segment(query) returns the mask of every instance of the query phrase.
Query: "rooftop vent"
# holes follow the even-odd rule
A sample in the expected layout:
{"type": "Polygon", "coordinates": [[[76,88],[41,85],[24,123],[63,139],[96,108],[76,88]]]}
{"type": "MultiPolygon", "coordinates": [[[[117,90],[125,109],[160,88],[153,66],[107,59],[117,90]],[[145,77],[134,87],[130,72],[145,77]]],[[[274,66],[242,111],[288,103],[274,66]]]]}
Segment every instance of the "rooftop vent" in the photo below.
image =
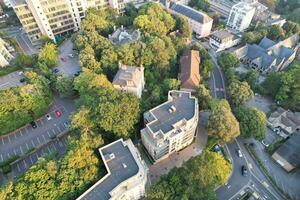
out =
{"type": "Polygon", "coordinates": [[[104,157],[106,162],[107,162],[115,158],[115,157],[114,153],[109,153],[111,154],[106,154],[104,157]]]}
{"type": "Polygon", "coordinates": [[[176,109],[174,105],[173,105],[171,106],[170,106],[169,110],[168,108],[169,113],[172,113],[176,111],[176,109]]]}

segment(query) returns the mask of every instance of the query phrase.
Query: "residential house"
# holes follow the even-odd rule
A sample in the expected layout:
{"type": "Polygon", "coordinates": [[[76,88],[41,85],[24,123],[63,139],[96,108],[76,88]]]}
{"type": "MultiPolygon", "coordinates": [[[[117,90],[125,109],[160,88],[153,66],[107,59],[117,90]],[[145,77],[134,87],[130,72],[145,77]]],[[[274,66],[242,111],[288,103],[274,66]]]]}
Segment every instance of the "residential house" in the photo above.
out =
{"type": "Polygon", "coordinates": [[[197,90],[200,82],[200,75],[199,70],[200,60],[199,51],[191,50],[183,52],[185,53],[180,57],[180,73],[179,77],[180,83],[180,89],[186,91],[193,92],[191,93],[196,93],[197,90]]]}
{"type": "Polygon", "coordinates": [[[171,154],[179,151],[185,147],[192,143],[197,128],[198,122],[198,103],[196,98],[192,96],[190,92],[182,91],[177,91],[173,90],[168,92],[168,100],[164,103],[144,113],[145,128],[141,130],[141,134],[142,142],[148,152],[155,161],[161,160],[167,157],[171,154]]]}
{"type": "Polygon", "coordinates": [[[135,30],[128,30],[124,29],[123,24],[120,28],[116,29],[113,33],[109,35],[109,40],[110,40],[115,44],[120,46],[128,43],[132,43],[138,40],[139,40],[140,36],[140,31],[139,29],[135,30]]]}
{"type": "Polygon", "coordinates": [[[9,65],[9,62],[15,57],[12,54],[13,48],[9,46],[9,44],[4,41],[4,40],[0,38],[0,67],[4,67],[8,65],[9,65]]]}
{"type": "Polygon", "coordinates": [[[145,163],[142,159],[139,152],[135,147],[130,139],[123,141],[123,138],[116,141],[105,146],[100,148],[99,151],[106,170],[107,174],[80,196],[77,200],[122,200],[138,200],[145,196],[145,188],[147,179],[147,175],[148,169],[145,163]]]}
{"type": "Polygon", "coordinates": [[[290,172],[299,167],[300,165],[300,134],[298,133],[293,133],[288,140],[284,143],[273,153],[272,158],[282,167],[288,172],[290,172]]]}
{"type": "Polygon", "coordinates": [[[251,6],[251,4],[245,2],[242,2],[235,4],[231,9],[227,22],[227,26],[234,30],[241,32],[248,28],[251,22],[255,12],[255,8],[251,6]]]}
{"type": "Polygon", "coordinates": [[[212,27],[213,21],[213,19],[211,18],[206,14],[190,7],[186,5],[173,2],[167,2],[167,3],[166,7],[169,8],[170,12],[174,14],[174,13],[186,17],[191,27],[193,32],[196,34],[197,38],[201,38],[209,36],[212,27]]]}
{"type": "Polygon", "coordinates": [[[144,75],[144,68],[142,67],[129,66],[120,64],[119,69],[113,80],[112,84],[117,90],[129,92],[134,94],[139,98],[141,98],[143,89],[144,89],[145,84],[144,75]]]}
{"type": "Polygon", "coordinates": [[[217,52],[219,52],[237,45],[241,43],[241,37],[226,30],[219,30],[221,31],[217,31],[211,34],[210,37],[209,43],[212,48],[217,52]]]}
{"type": "Polygon", "coordinates": [[[268,124],[271,128],[276,129],[274,128],[279,128],[289,135],[297,131],[300,131],[300,112],[293,112],[289,110],[286,110],[280,107],[276,111],[272,113],[268,119],[268,124]]]}
{"type": "Polygon", "coordinates": [[[233,52],[244,64],[248,65],[252,68],[264,74],[268,73],[272,71],[280,71],[284,69],[295,59],[297,50],[299,49],[299,36],[300,35],[296,34],[284,40],[279,42],[275,42],[265,37],[261,41],[258,45],[256,44],[247,44],[241,48],[237,49],[233,52]]]}

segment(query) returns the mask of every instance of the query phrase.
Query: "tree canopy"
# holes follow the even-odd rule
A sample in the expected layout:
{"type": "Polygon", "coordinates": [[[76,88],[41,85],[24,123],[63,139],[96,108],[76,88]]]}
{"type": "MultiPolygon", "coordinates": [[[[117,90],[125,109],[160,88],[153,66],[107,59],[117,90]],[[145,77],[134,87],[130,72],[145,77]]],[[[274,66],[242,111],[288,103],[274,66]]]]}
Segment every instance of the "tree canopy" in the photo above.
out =
{"type": "Polygon", "coordinates": [[[229,84],[227,92],[229,96],[231,102],[235,105],[242,105],[247,101],[251,99],[254,95],[254,94],[249,85],[246,81],[244,81],[242,82],[238,80],[235,80],[229,84]]]}
{"type": "Polygon", "coordinates": [[[166,175],[161,177],[159,181],[154,185],[150,189],[147,193],[147,199],[152,200],[181,200],[183,199],[212,200],[216,199],[216,195],[214,189],[218,186],[226,183],[229,177],[231,169],[230,164],[220,155],[216,153],[205,150],[202,154],[184,163],[182,167],[173,169],[166,175]]]}
{"type": "Polygon", "coordinates": [[[218,64],[225,70],[229,69],[230,68],[234,68],[239,67],[240,63],[238,58],[234,55],[231,53],[225,52],[221,54],[218,58],[218,64]]]}
{"type": "Polygon", "coordinates": [[[232,141],[235,138],[240,135],[240,131],[239,124],[234,115],[232,114],[231,109],[227,101],[225,100],[215,100],[213,101],[211,107],[212,111],[209,117],[208,123],[207,126],[208,134],[219,140],[220,142],[224,143],[232,141]]]}
{"type": "Polygon", "coordinates": [[[45,63],[48,68],[55,67],[57,65],[58,61],[58,54],[56,45],[52,43],[48,43],[44,45],[44,46],[40,51],[38,57],[38,61],[41,63],[45,63]]]}
{"type": "Polygon", "coordinates": [[[262,140],[265,138],[265,134],[267,126],[267,121],[266,116],[263,112],[258,110],[255,108],[249,108],[244,106],[240,106],[234,109],[234,113],[240,125],[241,135],[242,136],[246,138],[254,138],[258,140],[262,140]]]}

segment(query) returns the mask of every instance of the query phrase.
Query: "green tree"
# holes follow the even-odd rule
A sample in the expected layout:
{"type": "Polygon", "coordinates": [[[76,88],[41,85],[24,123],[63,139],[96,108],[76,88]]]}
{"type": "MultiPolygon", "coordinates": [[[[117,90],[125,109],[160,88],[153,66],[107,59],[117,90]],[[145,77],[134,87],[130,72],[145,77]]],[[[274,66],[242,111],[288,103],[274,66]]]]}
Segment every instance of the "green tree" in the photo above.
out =
{"type": "Polygon", "coordinates": [[[227,92],[229,96],[231,102],[235,105],[243,105],[243,104],[254,96],[253,92],[250,87],[248,83],[244,81],[242,82],[235,80],[229,84],[227,92]]]}
{"type": "Polygon", "coordinates": [[[196,8],[197,10],[201,10],[207,12],[209,11],[209,6],[210,8],[209,2],[206,0],[192,0],[189,2],[189,6],[192,7],[196,8]]]}
{"type": "Polygon", "coordinates": [[[198,101],[200,109],[201,110],[206,110],[210,108],[210,106],[212,99],[211,94],[210,96],[210,91],[207,89],[206,88],[203,84],[200,84],[199,87],[197,94],[198,101]]]}
{"type": "Polygon", "coordinates": [[[178,90],[180,85],[180,81],[177,79],[173,78],[169,78],[164,80],[162,86],[163,84],[162,88],[163,86],[164,91],[168,92],[170,90],[178,90]]]}
{"type": "Polygon", "coordinates": [[[257,88],[257,86],[259,78],[259,72],[254,70],[252,70],[243,75],[244,77],[242,78],[246,81],[247,81],[251,88],[253,90],[257,88]]]}
{"type": "Polygon", "coordinates": [[[50,68],[56,66],[58,62],[58,54],[57,49],[55,45],[51,43],[47,43],[41,50],[39,53],[38,57],[38,61],[45,64],[50,68]]]}
{"type": "Polygon", "coordinates": [[[74,81],[72,77],[65,75],[61,75],[56,78],[56,80],[55,85],[57,90],[59,93],[61,97],[72,97],[75,93],[74,94],[73,81],[74,81]]]}
{"type": "Polygon", "coordinates": [[[179,30],[183,37],[187,38],[191,38],[192,36],[192,30],[186,17],[181,16],[177,15],[175,15],[176,23],[176,28],[179,30]]]}
{"type": "Polygon", "coordinates": [[[240,131],[239,124],[235,117],[232,113],[229,105],[227,101],[225,100],[218,100],[220,101],[215,100],[212,105],[212,110],[207,126],[208,134],[214,137],[220,141],[220,142],[224,143],[232,141],[233,139],[240,135],[240,131]]]}
{"type": "Polygon", "coordinates": [[[235,68],[239,67],[240,63],[238,58],[233,54],[232,53],[224,52],[226,53],[222,53],[218,58],[218,64],[225,70],[229,69],[230,68],[235,68]]]}
{"type": "Polygon", "coordinates": [[[15,65],[21,68],[27,68],[34,67],[35,63],[35,61],[33,57],[29,55],[23,54],[21,54],[17,56],[15,60],[15,65]]]}
{"type": "Polygon", "coordinates": [[[261,111],[260,111],[255,108],[250,108],[243,106],[241,106],[234,109],[234,113],[240,125],[241,135],[242,136],[246,138],[254,138],[258,140],[262,140],[265,138],[265,134],[267,125],[267,120],[265,114],[261,111]]]}
{"type": "Polygon", "coordinates": [[[300,25],[296,23],[289,21],[288,21],[282,26],[284,27],[282,27],[286,34],[286,36],[290,36],[294,34],[300,33],[300,25]]]}
{"type": "Polygon", "coordinates": [[[269,28],[267,37],[272,40],[275,41],[279,41],[285,38],[285,32],[281,26],[277,25],[273,25],[269,28]]]}

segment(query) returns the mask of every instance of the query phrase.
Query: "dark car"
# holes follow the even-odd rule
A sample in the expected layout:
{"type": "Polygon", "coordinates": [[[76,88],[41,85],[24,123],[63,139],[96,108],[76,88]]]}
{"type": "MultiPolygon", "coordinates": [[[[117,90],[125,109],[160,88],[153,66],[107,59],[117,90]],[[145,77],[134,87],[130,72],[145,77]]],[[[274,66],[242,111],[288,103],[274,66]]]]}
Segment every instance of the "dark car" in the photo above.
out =
{"type": "Polygon", "coordinates": [[[81,72],[82,71],[78,71],[73,75],[75,76],[79,76],[81,72]]]}
{"type": "Polygon", "coordinates": [[[242,171],[242,175],[246,177],[247,175],[248,177],[248,171],[245,165],[243,165],[241,169],[242,171]]]}
{"type": "Polygon", "coordinates": [[[31,128],[37,128],[37,126],[35,122],[33,121],[31,123],[30,121],[30,125],[33,127],[31,128]]]}
{"type": "Polygon", "coordinates": [[[53,73],[58,73],[59,72],[59,68],[58,70],[57,68],[53,70],[53,73]]]}
{"type": "Polygon", "coordinates": [[[23,83],[27,80],[25,78],[21,78],[20,81],[20,83],[23,83]]]}

